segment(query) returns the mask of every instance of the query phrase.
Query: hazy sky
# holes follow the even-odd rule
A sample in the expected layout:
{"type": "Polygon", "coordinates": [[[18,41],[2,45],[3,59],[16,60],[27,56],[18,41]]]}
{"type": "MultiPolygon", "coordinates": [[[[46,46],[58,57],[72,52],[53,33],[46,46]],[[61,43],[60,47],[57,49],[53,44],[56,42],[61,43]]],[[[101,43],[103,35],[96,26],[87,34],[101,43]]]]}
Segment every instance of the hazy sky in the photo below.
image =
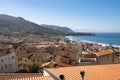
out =
{"type": "Polygon", "coordinates": [[[20,16],[26,19],[34,22],[40,24],[46,24],[64,26],[69,27],[75,31],[86,32],[120,32],[120,0],[0,0],[0,14],[6,14],[14,16],[20,16]]]}

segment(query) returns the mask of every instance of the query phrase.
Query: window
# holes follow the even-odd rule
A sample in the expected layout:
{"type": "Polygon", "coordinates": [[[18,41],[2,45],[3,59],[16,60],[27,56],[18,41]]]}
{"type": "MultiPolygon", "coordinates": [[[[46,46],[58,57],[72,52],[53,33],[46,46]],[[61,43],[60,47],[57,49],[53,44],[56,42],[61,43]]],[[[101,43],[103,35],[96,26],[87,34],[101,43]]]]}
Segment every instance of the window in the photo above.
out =
{"type": "Polygon", "coordinates": [[[27,65],[27,67],[30,67],[30,65],[27,65]]]}
{"type": "Polygon", "coordinates": [[[26,64],[23,64],[24,69],[26,66],[26,64]]]}
{"type": "Polygon", "coordinates": [[[12,64],[9,64],[9,67],[12,67],[12,64]]]}
{"type": "Polygon", "coordinates": [[[33,62],[35,62],[35,59],[33,59],[33,62]]]}
{"type": "Polygon", "coordinates": [[[11,67],[11,64],[9,64],[9,67],[11,67]]]}
{"type": "Polygon", "coordinates": [[[20,59],[17,60],[20,61],[20,59]]]}
{"type": "Polygon", "coordinates": [[[66,49],[62,48],[62,52],[63,51],[66,49]]]}
{"type": "Polygon", "coordinates": [[[3,62],[3,60],[0,61],[3,62]]]}
{"type": "Polygon", "coordinates": [[[12,59],[14,59],[14,56],[12,56],[12,59]]]}
{"type": "Polygon", "coordinates": [[[7,68],[7,65],[5,65],[5,68],[7,68]]]}
{"type": "Polygon", "coordinates": [[[102,57],[104,58],[106,56],[103,55],[102,57]]]}
{"type": "Polygon", "coordinates": [[[1,67],[1,70],[3,70],[3,67],[1,67]]]}
{"type": "Polygon", "coordinates": [[[68,52],[67,55],[70,55],[68,52]]]}
{"type": "Polygon", "coordinates": [[[22,65],[18,64],[18,68],[20,68],[20,66],[22,65]]]}
{"type": "Polygon", "coordinates": [[[20,61],[22,61],[22,58],[20,58],[20,61]]]}
{"type": "Polygon", "coordinates": [[[23,65],[22,64],[23,63],[18,64],[18,68],[19,68],[23,65]]]}
{"type": "Polygon", "coordinates": [[[36,61],[39,62],[39,60],[36,61]]]}
{"type": "Polygon", "coordinates": [[[27,60],[24,61],[27,62],[27,60]]]}
{"type": "Polygon", "coordinates": [[[22,63],[20,63],[20,66],[22,66],[22,63]]]}

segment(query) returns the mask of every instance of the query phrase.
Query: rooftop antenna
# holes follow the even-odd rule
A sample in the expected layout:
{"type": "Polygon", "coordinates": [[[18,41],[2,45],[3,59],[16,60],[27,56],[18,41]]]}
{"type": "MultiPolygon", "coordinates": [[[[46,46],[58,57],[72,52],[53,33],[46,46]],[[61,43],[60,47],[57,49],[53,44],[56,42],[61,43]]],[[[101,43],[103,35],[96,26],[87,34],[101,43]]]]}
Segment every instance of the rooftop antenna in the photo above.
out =
{"type": "Polygon", "coordinates": [[[60,75],[59,76],[60,80],[65,80],[65,76],[62,74],[60,75]]]}
{"type": "Polygon", "coordinates": [[[84,80],[85,71],[80,71],[80,74],[82,78],[82,80],[84,80]]]}
{"type": "Polygon", "coordinates": [[[56,68],[57,67],[57,63],[55,63],[53,67],[56,68]]]}

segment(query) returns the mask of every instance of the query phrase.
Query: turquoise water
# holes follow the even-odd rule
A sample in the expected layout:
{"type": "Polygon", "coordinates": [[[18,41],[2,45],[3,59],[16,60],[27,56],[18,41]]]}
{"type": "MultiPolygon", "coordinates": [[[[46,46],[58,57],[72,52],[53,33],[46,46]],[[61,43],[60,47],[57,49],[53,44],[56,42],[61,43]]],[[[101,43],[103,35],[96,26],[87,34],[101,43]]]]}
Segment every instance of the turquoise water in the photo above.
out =
{"type": "Polygon", "coordinates": [[[96,33],[96,36],[68,36],[66,37],[76,41],[85,41],[96,42],[106,44],[110,44],[118,46],[120,46],[120,33],[96,33]]]}

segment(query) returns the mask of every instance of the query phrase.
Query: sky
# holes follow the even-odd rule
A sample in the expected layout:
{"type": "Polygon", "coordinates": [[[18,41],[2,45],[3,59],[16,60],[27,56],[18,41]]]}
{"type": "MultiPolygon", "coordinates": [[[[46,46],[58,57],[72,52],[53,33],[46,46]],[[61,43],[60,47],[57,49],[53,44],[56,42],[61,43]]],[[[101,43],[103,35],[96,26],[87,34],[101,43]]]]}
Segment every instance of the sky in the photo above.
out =
{"type": "Polygon", "coordinates": [[[75,31],[80,32],[120,32],[120,0],[0,0],[0,14],[5,14],[17,17],[20,16],[27,20],[34,22],[38,24],[59,25],[58,26],[68,27],[75,31]]]}

